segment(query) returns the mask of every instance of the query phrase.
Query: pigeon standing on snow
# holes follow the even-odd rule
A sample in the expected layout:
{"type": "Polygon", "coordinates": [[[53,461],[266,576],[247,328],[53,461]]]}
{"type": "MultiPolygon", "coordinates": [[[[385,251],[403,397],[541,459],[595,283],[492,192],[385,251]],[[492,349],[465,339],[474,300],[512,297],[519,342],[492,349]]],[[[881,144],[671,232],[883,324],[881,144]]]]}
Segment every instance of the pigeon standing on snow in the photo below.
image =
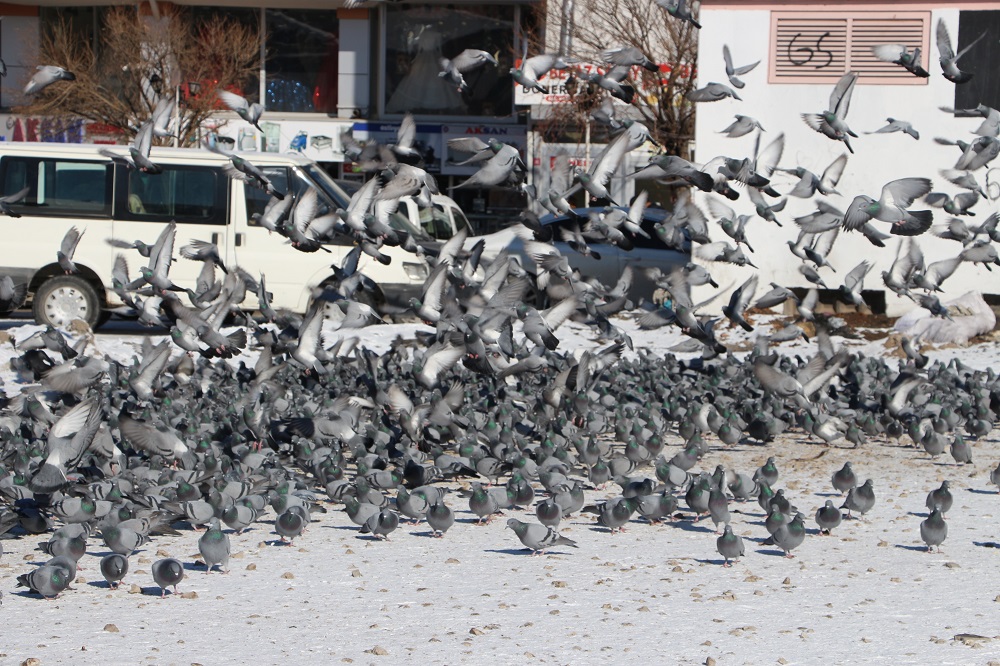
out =
{"type": "Polygon", "coordinates": [[[199,539],[198,547],[206,566],[206,572],[211,572],[214,565],[218,564],[223,572],[228,572],[228,565],[231,549],[229,536],[222,531],[218,518],[213,518],[210,527],[199,539]]]}
{"type": "Polygon", "coordinates": [[[828,499],[823,506],[818,509],[816,513],[815,520],[819,528],[821,534],[830,534],[833,529],[840,525],[842,519],[842,515],[839,509],[828,499]]]}
{"type": "Polygon", "coordinates": [[[722,535],[717,538],[716,543],[718,552],[725,558],[724,567],[731,567],[730,560],[736,561],[745,554],[745,546],[742,537],[733,532],[731,525],[727,524],[722,535]]]}
{"type": "Polygon", "coordinates": [[[844,493],[857,486],[857,478],[849,461],[844,463],[843,467],[834,473],[832,477],[832,484],[835,490],[840,493],[844,493]]]}
{"type": "Polygon", "coordinates": [[[533,551],[533,555],[539,555],[552,546],[563,545],[577,548],[576,542],[560,535],[555,529],[539,524],[526,523],[516,519],[512,518],[507,521],[507,528],[512,529],[523,545],[533,551]]]}
{"type": "Polygon", "coordinates": [[[875,503],[875,495],[873,487],[873,481],[868,478],[862,486],[850,489],[844,503],[841,508],[848,508],[848,518],[855,511],[859,512],[862,516],[873,508],[875,503]]]}
{"type": "Polygon", "coordinates": [[[45,565],[25,574],[18,576],[17,580],[18,586],[26,587],[48,599],[54,599],[70,585],[70,576],[63,567],[45,565]]]}
{"type": "Polygon", "coordinates": [[[939,548],[941,543],[945,540],[948,528],[940,509],[936,508],[931,513],[929,517],[922,521],[920,525],[920,530],[921,538],[927,546],[928,552],[932,552],[935,546],[939,548]]]}
{"type": "Polygon", "coordinates": [[[177,585],[184,579],[184,568],[182,563],[176,558],[163,558],[153,563],[151,567],[151,571],[154,582],[161,588],[161,598],[165,596],[167,588],[171,586],[174,588],[174,593],[177,593],[177,585]]]}
{"type": "Polygon", "coordinates": [[[111,589],[117,589],[121,581],[128,572],[128,558],[122,554],[116,553],[112,553],[103,557],[100,563],[100,569],[103,576],[111,589]]]}

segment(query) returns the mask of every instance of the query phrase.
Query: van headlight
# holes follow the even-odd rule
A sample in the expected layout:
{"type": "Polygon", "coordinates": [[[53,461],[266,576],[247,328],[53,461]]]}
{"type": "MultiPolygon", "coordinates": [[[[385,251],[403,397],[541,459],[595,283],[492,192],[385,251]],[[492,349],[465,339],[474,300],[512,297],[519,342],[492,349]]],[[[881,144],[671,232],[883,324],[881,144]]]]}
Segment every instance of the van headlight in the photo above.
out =
{"type": "Polygon", "coordinates": [[[415,281],[423,281],[428,277],[429,273],[427,264],[423,263],[415,263],[405,262],[402,264],[405,272],[408,278],[415,281]]]}

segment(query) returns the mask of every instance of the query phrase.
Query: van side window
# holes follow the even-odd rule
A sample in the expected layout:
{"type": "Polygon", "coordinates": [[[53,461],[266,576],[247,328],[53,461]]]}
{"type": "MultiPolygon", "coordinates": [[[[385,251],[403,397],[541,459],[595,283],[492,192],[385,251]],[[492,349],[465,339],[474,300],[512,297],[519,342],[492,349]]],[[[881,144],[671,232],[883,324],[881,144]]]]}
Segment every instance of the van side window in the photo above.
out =
{"type": "Polygon", "coordinates": [[[120,169],[120,193],[115,215],[117,219],[133,221],[164,222],[175,221],[182,224],[226,225],[228,218],[228,179],[218,168],[206,166],[162,165],[162,173],[152,174],[130,169],[120,169]]]}
{"type": "Polygon", "coordinates": [[[0,157],[0,180],[3,186],[2,196],[13,194],[28,186],[29,192],[23,200],[12,207],[16,212],[29,215],[110,218],[111,212],[113,166],[110,162],[10,156],[0,157]]]}
{"type": "MultiPolygon", "coordinates": [[[[258,188],[245,184],[243,188],[245,194],[246,208],[249,226],[260,226],[253,215],[262,215],[271,197],[268,193],[258,188]]],[[[288,194],[288,167],[259,167],[278,191],[288,194]]]]}
{"type": "MultiPolygon", "coordinates": [[[[335,211],[338,207],[332,199],[327,191],[317,186],[302,173],[297,170],[286,167],[265,167],[260,168],[278,191],[285,193],[286,197],[290,196],[297,200],[309,188],[316,189],[318,194],[317,217],[329,214],[335,211]]],[[[259,222],[254,218],[254,214],[262,215],[271,197],[268,193],[245,184],[244,188],[249,226],[259,226],[259,222]]],[[[332,242],[338,244],[350,244],[351,240],[338,238],[332,242]]]]}

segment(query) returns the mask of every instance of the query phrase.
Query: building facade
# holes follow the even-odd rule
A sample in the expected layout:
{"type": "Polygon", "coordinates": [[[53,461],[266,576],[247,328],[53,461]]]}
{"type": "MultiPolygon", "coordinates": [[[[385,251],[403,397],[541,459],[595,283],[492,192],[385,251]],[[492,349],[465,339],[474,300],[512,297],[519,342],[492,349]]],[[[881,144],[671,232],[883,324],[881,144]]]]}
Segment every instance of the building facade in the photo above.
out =
{"type": "MultiPolygon", "coordinates": [[[[820,175],[841,154],[849,157],[835,194],[824,199],[844,211],[856,195],[866,194],[878,199],[884,183],[913,175],[932,179],[934,191],[954,196],[963,190],[942,177],[941,170],[954,167],[962,152],[956,145],[941,145],[935,137],[970,143],[984,118],[953,109],[975,109],[979,103],[1000,110],[1000,71],[996,66],[1000,35],[1000,3],[969,0],[954,2],[885,2],[701,0],[698,85],[714,81],[728,84],[722,54],[727,44],[736,65],[762,60],[756,69],[741,77],[747,85],[738,92],[743,101],[732,99],[698,105],[695,139],[697,161],[703,163],[721,155],[739,158],[753,155],[755,134],[733,139],[720,132],[739,114],[756,118],[764,129],[762,147],[784,132],[786,145],[779,165],[788,168],[800,166],[820,175]],[[852,155],[843,142],[831,140],[806,126],[800,115],[827,110],[834,85],[849,70],[859,73],[846,121],[859,137],[851,139],[852,155]],[[974,75],[970,83],[956,84],[943,78],[935,35],[939,20],[947,27],[956,53],[976,41],[958,65],[974,75]],[[894,42],[920,49],[929,78],[916,77],[899,66],[875,59],[871,47],[894,42]],[[904,133],[876,133],[890,118],[909,121],[919,134],[918,140],[904,133]]],[[[790,287],[811,287],[798,270],[801,261],[790,253],[786,241],[796,241],[800,230],[793,220],[816,210],[816,200],[789,197],[785,209],[776,215],[781,227],[755,216],[747,230],[748,240],[757,251],[749,257],[758,266],[762,290],[771,281],[790,287]]],[[[866,297],[874,308],[896,316],[916,306],[886,290],[879,275],[893,264],[900,237],[894,235],[882,249],[874,246],[859,233],[840,232],[828,258],[837,271],[819,270],[832,290],[842,283],[844,275],[865,258],[875,264],[865,281],[866,297]]],[[[1000,281],[984,267],[964,262],[943,285],[942,302],[971,290],[1000,295],[1000,281]]],[[[975,225],[995,211],[1000,189],[996,161],[973,173],[989,196],[974,206],[975,217],[962,218],[975,225]]],[[[963,246],[926,233],[916,239],[928,263],[956,256],[963,246]]],[[[720,284],[740,285],[756,269],[713,263],[711,269],[720,284]]],[[[780,193],[791,191],[798,177],[777,171],[771,182],[780,193]]],[[[911,208],[933,210],[936,223],[944,223],[953,216],[918,199],[911,208]]],[[[739,213],[754,214],[754,207],[744,191],[738,201],[728,203],[739,213]]],[[[875,222],[886,233],[889,225],[875,222]]]]}

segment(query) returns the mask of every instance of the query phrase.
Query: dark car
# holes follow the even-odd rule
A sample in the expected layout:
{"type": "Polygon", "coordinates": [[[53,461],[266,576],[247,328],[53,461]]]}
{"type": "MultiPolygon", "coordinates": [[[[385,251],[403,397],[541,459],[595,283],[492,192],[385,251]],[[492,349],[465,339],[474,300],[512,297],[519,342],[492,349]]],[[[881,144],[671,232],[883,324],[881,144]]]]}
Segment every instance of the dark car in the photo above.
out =
{"type": "MultiPolygon", "coordinates": [[[[657,269],[649,272],[667,274],[676,267],[685,265],[691,260],[689,251],[681,252],[667,247],[657,236],[655,226],[670,217],[670,212],[659,208],[647,208],[644,212],[641,227],[650,237],[624,232],[633,247],[627,250],[608,242],[587,237],[587,245],[600,256],[586,256],[574,249],[564,239],[563,230],[572,230],[575,224],[582,230],[586,224],[590,213],[600,213],[604,208],[574,208],[575,217],[547,215],[539,219],[540,225],[553,229],[550,242],[568,261],[571,268],[578,271],[584,279],[596,279],[610,288],[616,284],[627,266],[633,267],[633,281],[628,296],[635,302],[642,298],[651,300],[657,287],[646,269],[657,269]]],[[[486,243],[484,257],[491,258],[505,248],[529,271],[536,273],[538,268],[525,250],[524,240],[512,227],[483,237],[486,243]]]]}

